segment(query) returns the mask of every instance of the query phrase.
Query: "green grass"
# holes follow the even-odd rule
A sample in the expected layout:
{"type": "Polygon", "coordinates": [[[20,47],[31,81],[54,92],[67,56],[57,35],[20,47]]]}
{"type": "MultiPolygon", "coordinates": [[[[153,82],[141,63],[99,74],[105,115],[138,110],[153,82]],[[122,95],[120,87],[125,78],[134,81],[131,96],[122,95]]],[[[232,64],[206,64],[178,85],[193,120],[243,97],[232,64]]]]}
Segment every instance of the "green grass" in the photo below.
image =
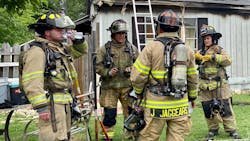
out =
{"type": "MultiPolygon", "coordinates": [[[[249,93],[244,95],[234,95],[233,97],[233,101],[236,105],[233,106],[234,111],[236,116],[237,125],[239,129],[238,131],[242,138],[250,138],[250,122],[249,117],[250,101],[250,97],[249,93]]],[[[191,116],[192,116],[192,122],[193,124],[191,133],[189,136],[185,137],[185,141],[195,141],[204,139],[204,137],[207,133],[208,131],[203,112],[200,104],[197,100],[196,105],[196,106],[191,116]]],[[[15,115],[11,123],[10,130],[11,128],[10,135],[15,138],[14,139],[10,141],[22,141],[22,137],[23,131],[25,125],[29,120],[30,118],[18,115],[15,115]]],[[[118,115],[117,120],[117,124],[115,127],[115,135],[114,139],[115,141],[119,141],[122,139],[123,129],[123,119],[122,115],[118,115]]],[[[230,139],[226,133],[224,131],[222,125],[219,132],[220,135],[215,138],[218,140],[228,140],[230,139]]],[[[94,125],[94,117],[91,117],[90,124],[89,124],[91,135],[92,140],[96,139],[95,138],[94,125]]],[[[0,128],[3,128],[4,124],[4,120],[6,119],[7,115],[8,114],[2,114],[0,111],[0,128]]],[[[165,141],[165,128],[161,136],[159,141],[165,141]]],[[[29,131],[36,129],[36,123],[34,122],[29,129],[29,131]]],[[[35,137],[31,138],[29,138],[29,141],[34,141],[39,140],[35,137]]],[[[4,140],[3,136],[0,136],[0,141],[4,140]]],[[[101,129],[99,124],[99,133],[101,129]]],[[[81,136],[83,136],[78,134],[77,137],[81,136]]]]}

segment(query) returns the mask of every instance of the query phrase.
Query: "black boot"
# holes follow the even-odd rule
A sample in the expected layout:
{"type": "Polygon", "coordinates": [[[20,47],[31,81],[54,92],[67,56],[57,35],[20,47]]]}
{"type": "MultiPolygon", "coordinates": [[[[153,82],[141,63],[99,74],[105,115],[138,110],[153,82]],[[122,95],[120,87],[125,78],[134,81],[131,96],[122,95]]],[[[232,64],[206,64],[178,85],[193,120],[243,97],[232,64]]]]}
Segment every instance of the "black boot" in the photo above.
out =
{"type": "Polygon", "coordinates": [[[233,131],[229,133],[229,136],[233,137],[235,139],[241,139],[241,138],[237,132],[235,131],[233,131]]]}
{"type": "Polygon", "coordinates": [[[215,136],[219,135],[218,130],[214,131],[208,131],[210,132],[206,135],[206,139],[211,139],[215,136]]]}

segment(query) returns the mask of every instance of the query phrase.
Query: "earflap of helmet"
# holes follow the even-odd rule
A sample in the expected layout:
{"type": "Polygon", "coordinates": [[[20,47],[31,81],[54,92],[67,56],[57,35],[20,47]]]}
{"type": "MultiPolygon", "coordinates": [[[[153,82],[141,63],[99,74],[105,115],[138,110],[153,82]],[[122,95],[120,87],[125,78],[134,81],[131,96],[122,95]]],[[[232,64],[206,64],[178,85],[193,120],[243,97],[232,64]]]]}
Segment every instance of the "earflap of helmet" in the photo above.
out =
{"type": "Polygon", "coordinates": [[[217,32],[214,34],[214,38],[216,39],[220,39],[222,36],[222,34],[217,32]]]}

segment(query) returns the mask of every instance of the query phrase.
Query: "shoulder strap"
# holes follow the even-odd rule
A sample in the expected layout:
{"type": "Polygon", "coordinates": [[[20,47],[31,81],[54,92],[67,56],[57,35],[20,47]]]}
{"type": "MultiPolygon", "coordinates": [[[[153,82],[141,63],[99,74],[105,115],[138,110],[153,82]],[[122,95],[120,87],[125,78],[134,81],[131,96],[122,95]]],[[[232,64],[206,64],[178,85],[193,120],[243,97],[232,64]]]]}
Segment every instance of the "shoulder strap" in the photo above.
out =
{"type": "Polygon", "coordinates": [[[172,38],[164,37],[160,37],[153,40],[155,41],[159,41],[165,46],[170,43],[173,39],[172,38]]]}
{"type": "Polygon", "coordinates": [[[106,54],[109,54],[111,57],[111,41],[108,41],[105,45],[106,50],[106,54]]]}
{"type": "Polygon", "coordinates": [[[45,42],[34,41],[30,43],[29,44],[30,47],[35,47],[33,46],[39,47],[43,49],[45,52],[45,47],[47,46],[45,42]]]}
{"type": "Polygon", "coordinates": [[[108,41],[105,45],[106,52],[104,60],[104,62],[103,62],[105,67],[107,68],[111,68],[113,64],[113,60],[112,56],[113,58],[111,51],[111,41],[108,41]]]}
{"type": "Polygon", "coordinates": [[[217,54],[221,54],[221,52],[223,48],[220,46],[218,46],[218,50],[217,54]]]}
{"type": "Polygon", "coordinates": [[[111,41],[108,41],[105,45],[105,47],[106,49],[111,48],[111,41]]]}
{"type": "Polygon", "coordinates": [[[50,74],[50,70],[52,70],[56,68],[56,64],[55,59],[56,56],[51,49],[47,47],[48,45],[48,44],[44,42],[34,41],[30,43],[29,42],[30,47],[39,47],[44,51],[46,60],[45,65],[45,70],[44,75],[45,77],[49,77],[51,76],[50,74]]]}
{"type": "Polygon", "coordinates": [[[160,41],[164,46],[164,57],[165,55],[164,62],[165,67],[168,71],[168,78],[167,82],[165,77],[164,80],[164,85],[169,85],[167,86],[171,87],[171,83],[172,71],[172,67],[175,65],[173,61],[171,61],[171,55],[176,45],[180,44],[184,44],[184,42],[179,38],[175,37],[171,38],[167,37],[160,37],[158,38],[157,38],[153,41],[160,41]]]}
{"type": "Polygon", "coordinates": [[[133,48],[133,46],[127,39],[126,41],[126,48],[130,49],[129,50],[129,52],[133,62],[134,63],[136,59],[135,52],[133,48]]]}

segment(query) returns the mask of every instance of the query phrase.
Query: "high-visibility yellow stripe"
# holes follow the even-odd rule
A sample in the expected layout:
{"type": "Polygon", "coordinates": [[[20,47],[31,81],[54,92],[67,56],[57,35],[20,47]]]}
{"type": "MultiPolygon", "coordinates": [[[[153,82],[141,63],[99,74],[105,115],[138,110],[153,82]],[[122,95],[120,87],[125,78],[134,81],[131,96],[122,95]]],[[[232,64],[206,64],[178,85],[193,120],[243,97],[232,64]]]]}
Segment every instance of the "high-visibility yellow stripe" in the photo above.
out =
{"type": "Polygon", "coordinates": [[[169,106],[165,105],[158,105],[154,104],[156,105],[146,103],[145,105],[146,106],[142,105],[143,106],[147,108],[160,109],[166,109],[173,108],[186,107],[188,106],[188,103],[186,103],[178,105],[169,106]]]}
{"type": "Polygon", "coordinates": [[[177,104],[185,102],[188,102],[188,99],[179,99],[181,100],[169,101],[157,101],[151,100],[147,100],[148,103],[159,104],[165,104],[170,105],[177,104]]]}
{"type": "Polygon", "coordinates": [[[153,70],[152,69],[151,74],[154,78],[160,79],[167,78],[167,74],[166,76],[167,73],[167,70],[162,71],[160,70],[159,70],[155,71],[157,70],[153,70]]]}
{"type": "Polygon", "coordinates": [[[33,97],[29,97],[29,100],[31,104],[35,106],[43,103],[46,103],[47,101],[46,95],[43,93],[38,95],[37,95],[33,97]]]}
{"type": "Polygon", "coordinates": [[[72,100],[73,102],[72,97],[70,93],[55,93],[53,94],[54,102],[56,103],[60,102],[58,103],[63,102],[70,102],[71,104],[72,100]]]}
{"type": "Polygon", "coordinates": [[[59,73],[55,76],[57,77],[51,77],[53,81],[65,81],[65,80],[62,73],[59,73]]]}
{"type": "Polygon", "coordinates": [[[35,71],[37,72],[28,73],[23,75],[22,78],[22,83],[24,83],[31,80],[38,78],[44,78],[44,72],[42,71],[35,71]]]}
{"type": "Polygon", "coordinates": [[[134,86],[135,93],[140,94],[142,93],[143,89],[135,87],[134,86]]]}
{"type": "Polygon", "coordinates": [[[62,78],[58,78],[52,77],[52,80],[55,81],[64,81],[66,80],[62,78]]]}
{"type": "MultiPolygon", "coordinates": [[[[214,81],[210,81],[209,83],[204,82],[200,83],[200,87],[202,87],[204,89],[213,90],[217,88],[217,86],[220,87],[221,85],[221,83],[219,82],[214,81]]],[[[228,83],[227,80],[224,79],[222,82],[222,84],[227,84],[228,83]]]]}
{"type": "Polygon", "coordinates": [[[216,60],[218,64],[221,64],[222,60],[222,55],[220,55],[216,54],[216,60]]]}
{"type": "Polygon", "coordinates": [[[183,99],[174,101],[160,101],[146,100],[142,100],[142,102],[141,106],[148,108],[161,109],[175,108],[188,106],[188,99],[187,98],[183,99]]]}
{"type": "Polygon", "coordinates": [[[70,73],[72,78],[77,78],[77,72],[75,70],[71,70],[70,73]]]}
{"type": "Polygon", "coordinates": [[[197,68],[195,67],[191,67],[193,68],[187,68],[187,74],[188,76],[193,75],[197,75],[198,73],[197,68]]]}
{"type": "Polygon", "coordinates": [[[188,95],[191,97],[197,97],[198,93],[198,89],[193,89],[188,91],[188,95]]]}
{"type": "Polygon", "coordinates": [[[144,65],[137,59],[135,63],[132,65],[141,73],[147,75],[149,74],[150,68],[144,65]]]}
{"type": "Polygon", "coordinates": [[[210,68],[205,68],[205,74],[216,74],[218,70],[216,67],[208,67],[210,68]]]}

